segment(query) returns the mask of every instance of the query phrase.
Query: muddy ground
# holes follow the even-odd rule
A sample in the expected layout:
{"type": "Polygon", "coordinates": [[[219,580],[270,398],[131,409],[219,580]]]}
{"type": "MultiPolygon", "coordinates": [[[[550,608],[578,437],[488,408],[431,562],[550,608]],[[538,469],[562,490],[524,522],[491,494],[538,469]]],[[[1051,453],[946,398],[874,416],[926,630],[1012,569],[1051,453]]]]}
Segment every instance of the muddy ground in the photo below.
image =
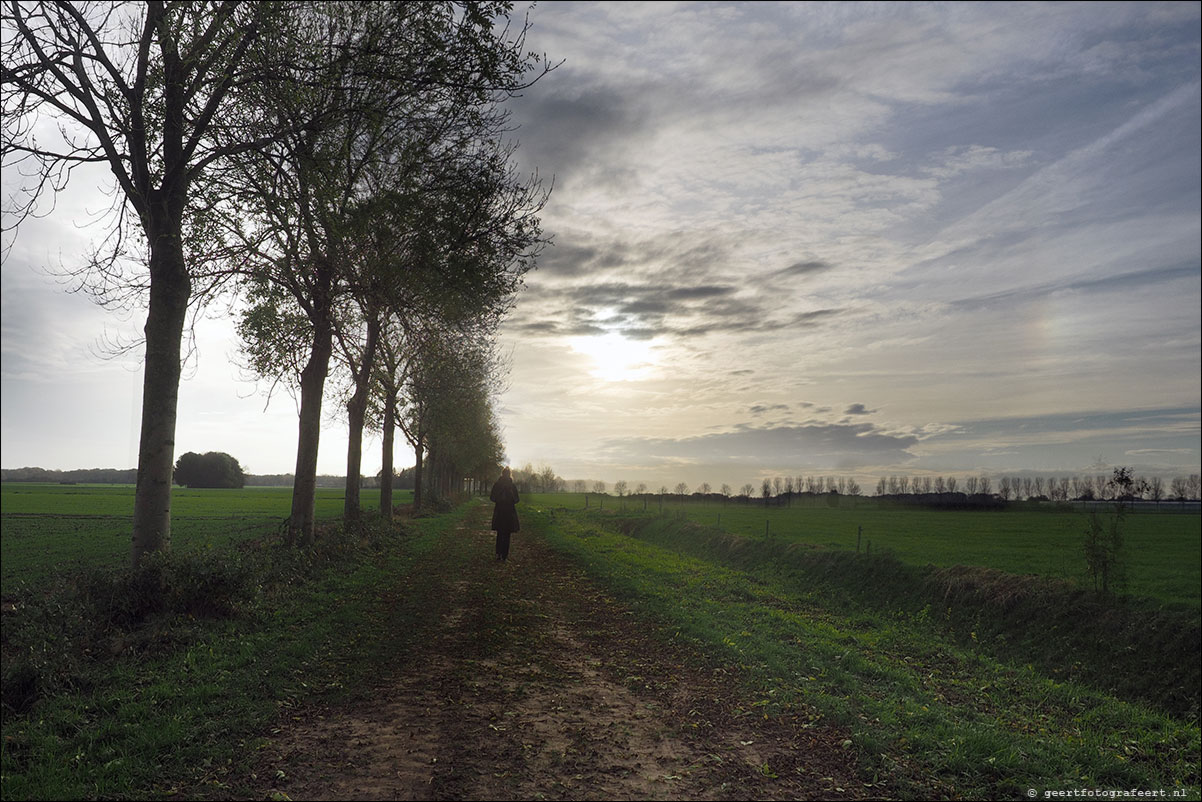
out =
{"type": "Polygon", "coordinates": [[[509,561],[496,562],[483,504],[418,565],[433,581],[434,592],[415,600],[401,588],[385,591],[384,604],[416,605],[430,624],[365,700],[286,713],[275,728],[278,732],[260,753],[251,783],[257,798],[324,799],[735,799],[830,799],[879,797],[882,791],[858,779],[844,734],[802,711],[766,717],[737,677],[737,670],[699,654],[638,618],[530,533],[516,533],[509,561]]]}

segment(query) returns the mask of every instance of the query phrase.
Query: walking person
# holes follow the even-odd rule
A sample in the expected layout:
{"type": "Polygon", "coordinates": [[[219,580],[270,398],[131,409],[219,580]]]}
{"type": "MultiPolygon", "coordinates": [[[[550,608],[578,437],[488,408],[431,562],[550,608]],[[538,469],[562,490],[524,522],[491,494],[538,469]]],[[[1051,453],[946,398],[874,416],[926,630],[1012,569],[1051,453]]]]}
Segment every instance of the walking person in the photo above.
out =
{"type": "Polygon", "coordinates": [[[510,468],[505,466],[501,476],[491,489],[490,498],[495,504],[491,525],[491,529],[497,532],[496,545],[496,559],[504,561],[508,558],[511,533],[521,530],[516,508],[520,496],[511,476],[510,468]]]}

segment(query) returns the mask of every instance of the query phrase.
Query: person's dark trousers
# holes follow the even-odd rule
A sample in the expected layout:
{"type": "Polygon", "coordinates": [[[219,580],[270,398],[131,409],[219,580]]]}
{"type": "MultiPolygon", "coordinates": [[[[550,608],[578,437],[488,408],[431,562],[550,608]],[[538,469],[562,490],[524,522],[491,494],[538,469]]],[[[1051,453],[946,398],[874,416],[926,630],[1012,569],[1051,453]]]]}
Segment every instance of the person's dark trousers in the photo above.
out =
{"type": "Polygon", "coordinates": [[[496,554],[498,559],[507,560],[510,544],[511,533],[498,531],[496,542],[496,554]]]}

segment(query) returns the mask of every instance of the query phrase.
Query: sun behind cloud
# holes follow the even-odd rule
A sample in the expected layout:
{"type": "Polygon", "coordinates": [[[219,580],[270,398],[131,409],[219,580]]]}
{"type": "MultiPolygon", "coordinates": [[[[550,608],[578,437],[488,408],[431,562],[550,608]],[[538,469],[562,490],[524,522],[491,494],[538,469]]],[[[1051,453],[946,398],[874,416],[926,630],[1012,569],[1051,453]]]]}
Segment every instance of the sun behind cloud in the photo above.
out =
{"type": "Polygon", "coordinates": [[[589,372],[593,377],[609,382],[623,382],[644,380],[652,377],[658,364],[653,345],[650,341],[631,340],[612,330],[604,335],[571,337],[568,342],[572,350],[590,358],[592,362],[589,372]]]}

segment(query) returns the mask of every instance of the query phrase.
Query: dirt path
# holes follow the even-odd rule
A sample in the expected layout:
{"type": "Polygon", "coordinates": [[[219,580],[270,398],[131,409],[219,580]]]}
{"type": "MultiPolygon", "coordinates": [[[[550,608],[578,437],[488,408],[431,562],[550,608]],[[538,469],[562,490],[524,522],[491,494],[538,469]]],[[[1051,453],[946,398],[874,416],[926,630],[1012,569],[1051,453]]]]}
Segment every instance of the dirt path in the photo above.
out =
{"type": "Polygon", "coordinates": [[[516,534],[509,562],[496,562],[483,505],[428,555],[420,569],[434,579],[427,597],[395,602],[418,606],[432,623],[411,653],[398,657],[396,676],[382,678],[372,700],[293,716],[261,755],[258,785],[265,799],[280,791],[292,799],[861,799],[872,793],[856,777],[840,734],[823,725],[811,726],[804,716],[763,718],[732,675],[663,640],[595,586],[579,570],[528,533],[516,534]]]}

